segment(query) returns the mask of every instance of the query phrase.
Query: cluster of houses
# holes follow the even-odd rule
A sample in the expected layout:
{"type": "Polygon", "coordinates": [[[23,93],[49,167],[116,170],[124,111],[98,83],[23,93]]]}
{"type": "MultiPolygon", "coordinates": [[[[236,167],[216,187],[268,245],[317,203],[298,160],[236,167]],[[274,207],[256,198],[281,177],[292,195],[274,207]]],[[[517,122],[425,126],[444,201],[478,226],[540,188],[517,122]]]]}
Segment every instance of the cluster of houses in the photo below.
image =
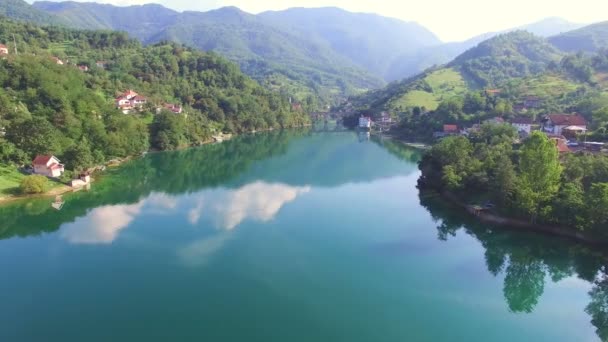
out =
{"type": "MultiPolygon", "coordinates": [[[[133,110],[140,111],[147,102],[148,104],[148,99],[144,96],[143,96],[132,90],[128,90],[118,96],[115,100],[116,107],[121,110],[125,114],[130,114],[133,110]]],[[[171,112],[176,114],[180,114],[183,112],[183,108],[181,105],[169,103],[166,103],[156,108],[156,112],[160,113],[163,109],[171,112]]]]}
{"type": "Polygon", "coordinates": [[[128,90],[119,96],[115,99],[116,107],[121,110],[124,114],[128,114],[134,110],[140,110],[147,102],[147,98],[138,94],[138,93],[132,90],[128,90]]]}
{"type": "MultiPolygon", "coordinates": [[[[581,147],[593,150],[601,149],[602,143],[587,142],[580,144],[575,141],[577,135],[587,131],[587,122],[585,118],[578,114],[550,114],[543,117],[536,123],[532,118],[522,116],[513,118],[507,122],[503,118],[499,117],[493,118],[483,122],[487,124],[509,124],[516,128],[519,133],[521,138],[526,138],[535,129],[539,129],[555,142],[557,148],[560,153],[571,152],[581,147]]],[[[443,126],[443,131],[434,133],[434,137],[439,139],[447,136],[462,135],[466,136],[479,131],[481,125],[477,124],[467,128],[461,128],[453,124],[447,124],[443,126]]]]}

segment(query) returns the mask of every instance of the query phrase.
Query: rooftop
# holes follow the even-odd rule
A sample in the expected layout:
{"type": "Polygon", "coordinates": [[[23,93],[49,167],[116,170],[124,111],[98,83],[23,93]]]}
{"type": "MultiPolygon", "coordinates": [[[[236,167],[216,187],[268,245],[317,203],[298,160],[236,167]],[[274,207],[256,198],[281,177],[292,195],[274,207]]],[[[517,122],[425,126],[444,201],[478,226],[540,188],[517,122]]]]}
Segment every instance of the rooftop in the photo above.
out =
{"type": "Polygon", "coordinates": [[[546,117],[554,124],[561,126],[586,126],[587,124],[585,118],[580,115],[576,114],[571,115],[567,114],[551,114],[546,117]]]}

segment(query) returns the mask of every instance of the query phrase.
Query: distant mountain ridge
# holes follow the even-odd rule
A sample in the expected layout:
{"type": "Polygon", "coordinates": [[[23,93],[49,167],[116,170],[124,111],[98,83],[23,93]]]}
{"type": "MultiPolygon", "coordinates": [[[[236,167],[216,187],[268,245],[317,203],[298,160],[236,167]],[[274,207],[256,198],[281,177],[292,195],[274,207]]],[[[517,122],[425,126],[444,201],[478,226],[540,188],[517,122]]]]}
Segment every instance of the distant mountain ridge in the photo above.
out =
{"type": "Polygon", "coordinates": [[[383,89],[372,91],[351,99],[352,108],[365,108],[369,111],[375,113],[382,111],[404,111],[416,107],[434,111],[442,102],[455,96],[461,96],[468,91],[485,89],[499,86],[512,79],[516,79],[535,76],[543,73],[554,63],[558,63],[564,54],[552,45],[544,38],[536,36],[526,31],[521,30],[502,34],[483,41],[479,44],[463,53],[447,64],[429,69],[419,75],[397,82],[393,82],[383,89]]]}
{"type": "MultiPolygon", "coordinates": [[[[332,67],[330,73],[335,73],[337,66],[343,66],[365,76],[390,81],[414,75],[431,66],[447,63],[460,54],[484,40],[497,35],[501,32],[483,34],[463,42],[443,43],[429,30],[414,22],[407,22],[374,14],[354,13],[335,7],[313,8],[292,8],[280,11],[269,11],[254,15],[242,11],[234,6],[206,12],[187,11],[180,13],[158,5],[149,5],[121,7],[91,3],[69,2],[42,2],[34,2],[34,8],[54,14],[76,27],[83,28],[124,30],[146,43],[152,43],[166,39],[173,40],[207,50],[213,50],[226,55],[238,62],[249,74],[252,66],[280,64],[289,70],[294,68],[293,63],[285,65],[277,60],[277,54],[283,59],[297,60],[298,66],[318,68],[319,65],[332,67]],[[269,37],[267,45],[250,44],[249,40],[259,40],[261,34],[269,37]],[[217,38],[220,33],[224,35],[225,40],[217,38]],[[308,62],[301,58],[309,54],[308,62]],[[306,46],[302,52],[300,45],[306,46]],[[272,46],[279,43],[282,47],[272,46]]],[[[583,26],[558,18],[549,18],[509,31],[523,29],[544,37],[558,34],[583,26]]],[[[353,85],[360,88],[372,88],[379,85],[370,79],[366,81],[356,80],[353,85]]],[[[267,74],[269,70],[263,70],[259,73],[267,74]]]]}
{"type": "Polygon", "coordinates": [[[554,36],[549,39],[551,43],[560,49],[567,52],[575,52],[579,51],[592,52],[596,52],[603,48],[608,48],[608,21],[606,21],[579,28],[579,29],[567,32],[554,36]]]}
{"type": "Polygon", "coordinates": [[[57,17],[44,12],[31,6],[23,0],[2,0],[0,3],[0,15],[8,17],[16,20],[23,21],[33,22],[41,24],[61,24],[61,20],[57,17]]]}

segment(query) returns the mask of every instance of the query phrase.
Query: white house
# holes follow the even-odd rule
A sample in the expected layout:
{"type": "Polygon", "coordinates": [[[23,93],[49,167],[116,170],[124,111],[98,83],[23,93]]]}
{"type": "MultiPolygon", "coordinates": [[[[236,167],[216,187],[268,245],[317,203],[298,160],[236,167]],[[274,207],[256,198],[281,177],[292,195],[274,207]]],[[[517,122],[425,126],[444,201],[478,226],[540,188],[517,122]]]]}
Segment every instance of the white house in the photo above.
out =
{"type": "Polygon", "coordinates": [[[7,55],[9,54],[9,50],[8,47],[2,44],[0,44],[0,55],[7,55]]]}
{"type": "Polygon", "coordinates": [[[121,109],[124,114],[128,114],[132,109],[137,108],[141,108],[147,102],[147,98],[140,95],[133,90],[129,90],[118,97],[115,100],[117,108],[121,109]]]}
{"type": "Polygon", "coordinates": [[[524,132],[528,134],[530,134],[532,129],[533,120],[529,117],[517,117],[512,120],[511,121],[511,125],[516,128],[518,132],[524,132]]]}
{"type": "Polygon", "coordinates": [[[544,127],[543,129],[545,132],[557,135],[562,135],[565,128],[571,126],[575,126],[586,131],[587,127],[587,123],[584,117],[578,114],[569,115],[567,114],[551,114],[546,116],[544,122],[544,127]]]}
{"type": "Polygon", "coordinates": [[[38,155],[33,162],[34,173],[37,174],[55,178],[59,177],[65,172],[64,165],[55,157],[51,155],[38,155]]]}
{"type": "Polygon", "coordinates": [[[367,130],[371,129],[372,121],[370,117],[362,116],[359,119],[359,128],[362,129],[367,130]]]}

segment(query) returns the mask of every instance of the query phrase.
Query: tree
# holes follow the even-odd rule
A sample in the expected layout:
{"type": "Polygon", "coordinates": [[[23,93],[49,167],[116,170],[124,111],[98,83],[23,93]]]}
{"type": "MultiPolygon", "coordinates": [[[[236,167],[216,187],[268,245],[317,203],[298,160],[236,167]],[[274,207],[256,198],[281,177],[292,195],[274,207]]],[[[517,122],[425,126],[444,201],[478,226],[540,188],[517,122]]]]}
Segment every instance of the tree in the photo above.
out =
{"type": "Polygon", "coordinates": [[[90,146],[87,139],[83,138],[81,141],[73,145],[64,153],[63,159],[66,160],[66,167],[71,170],[76,171],[81,171],[89,168],[93,166],[95,162],[95,159],[90,149],[90,146]]]}
{"type": "Polygon", "coordinates": [[[40,194],[46,192],[47,187],[48,183],[48,179],[46,177],[39,175],[31,175],[22,179],[20,186],[21,192],[25,194],[40,194]]]}
{"type": "Polygon", "coordinates": [[[588,193],[588,202],[589,218],[591,226],[599,228],[604,227],[605,228],[608,223],[608,183],[593,183],[588,193]]]}
{"type": "Polygon", "coordinates": [[[533,223],[541,213],[546,211],[548,203],[554,198],[558,191],[560,186],[560,179],[562,171],[556,146],[546,135],[540,132],[536,131],[526,140],[521,150],[519,161],[519,177],[517,193],[517,201],[521,210],[530,215],[533,223]]]}
{"type": "Polygon", "coordinates": [[[38,154],[55,153],[59,152],[60,148],[58,138],[57,130],[44,118],[34,118],[8,127],[6,136],[7,140],[15,144],[20,149],[26,152],[31,157],[32,157],[38,154]]]}

